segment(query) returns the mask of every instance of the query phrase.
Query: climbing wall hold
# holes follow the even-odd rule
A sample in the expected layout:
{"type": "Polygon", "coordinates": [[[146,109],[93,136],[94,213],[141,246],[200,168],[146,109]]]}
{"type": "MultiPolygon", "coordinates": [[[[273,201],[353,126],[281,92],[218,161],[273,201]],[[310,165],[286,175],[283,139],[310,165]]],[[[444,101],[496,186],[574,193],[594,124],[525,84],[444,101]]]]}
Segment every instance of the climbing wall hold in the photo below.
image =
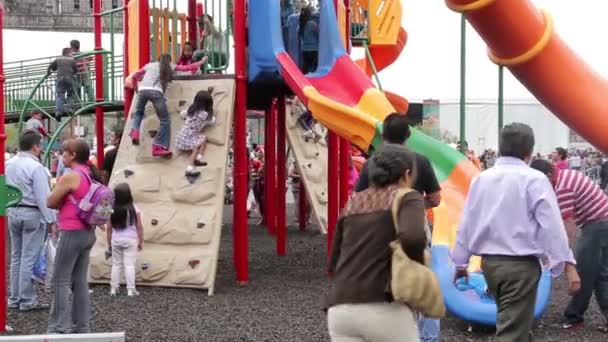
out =
{"type": "Polygon", "coordinates": [[[189,266],[193,269],[200,264],[200,260],[196,259],[195,259],[188,261],[189,266]]]}

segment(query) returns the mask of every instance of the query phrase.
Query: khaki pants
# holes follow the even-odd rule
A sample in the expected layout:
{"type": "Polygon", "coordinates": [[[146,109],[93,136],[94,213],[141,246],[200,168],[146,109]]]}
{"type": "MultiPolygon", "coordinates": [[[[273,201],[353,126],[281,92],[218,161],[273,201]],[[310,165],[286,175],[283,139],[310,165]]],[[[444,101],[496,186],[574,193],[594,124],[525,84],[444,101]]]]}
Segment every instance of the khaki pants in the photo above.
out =
{"type": "Polygon", "coordinates": [[[489,291],[495,296],[497,307],[496,335],[499,342],[521,342],[532,341],[531,330],[532,330],[537,291],[541,273],[540,261],[536,257],[483,256],[481,267],[486,279],[489,291]]]}
{"type": "Polygon", "coordinates": [[[380,342],[415,342],[419,341],[417,326],[414,315],[408,306],[401,304],[384,302],[382,303],[350,304],[343,304],[332,307],[328,310],[328,325],[330,337],[332,342],[363,342],[367,341],[380,342]]]}

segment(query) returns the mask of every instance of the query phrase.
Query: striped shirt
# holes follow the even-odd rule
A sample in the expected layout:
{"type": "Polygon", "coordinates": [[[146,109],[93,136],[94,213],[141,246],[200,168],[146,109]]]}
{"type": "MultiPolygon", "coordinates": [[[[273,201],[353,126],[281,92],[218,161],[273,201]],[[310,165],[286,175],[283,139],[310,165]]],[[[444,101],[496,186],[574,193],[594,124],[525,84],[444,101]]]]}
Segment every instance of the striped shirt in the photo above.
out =
{"type": "Polygon", "coordinates": [[[560,170],[557,174],[557,178],[555,184],[555,190],[563,219],[574,218],[578,226],[591,222],[603,220],[608,220],[608,196],[601,190],[599,186],[581,172],[573,170],[560,170]]]}

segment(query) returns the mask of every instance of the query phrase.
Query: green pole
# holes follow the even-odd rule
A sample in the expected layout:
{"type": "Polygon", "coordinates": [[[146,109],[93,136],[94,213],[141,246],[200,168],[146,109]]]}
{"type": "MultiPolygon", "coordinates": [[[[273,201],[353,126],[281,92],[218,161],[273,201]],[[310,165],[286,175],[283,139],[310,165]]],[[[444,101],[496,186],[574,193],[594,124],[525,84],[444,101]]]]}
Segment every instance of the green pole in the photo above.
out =
{"type": "Polygon", "coordinates": [[[367,41],[363,41],[363,46],[366,54],[366,58],[367,58],[370,65],[378,86],[378,89],[382,92],[383,92],[383,88],[382,87],[377,69],[369,48],[367,41]]]}
{"type": "MultiPolygon", "coordinates": [[[[156,56],[156,37],[158,30],[158,17],[157,15],[153,15],[152,26],[152,33],[151,38],[152,40],[151,45],[153,60],[156,61],[158,57],[159,56],[156,56]]],[[[153,0],[152,5],[153,12],[156,8],[156,0],[153,0]]]]}
{"type": "Polygon", "coordinates": [[[466,80],[465,76],[466,74],[466,19],[464,13],[461,16],[461,33],[460,56],[460,140],[461,152],[464,153],[466,152],[466,147],[464,143],[466,140],[466,92],[465,94],[466,80]]]}
{"type": "Polygon", "coordinates": [[[111,13],[110,16],[110,54],[111,58],[110,69],[110,79],[109,81],[111,90],[108,99],[114,99],[115,89],[115,52],[114,29],[114,13],[111,13]]]}
{"type": "Polygon", "coordinates": [[[498,78],[498,83],[499,81],[498,88],[498,131],[499,137],[501,131],[504,124],[504,67],[500,64],[498,70],[499,71],[498,78]]]}

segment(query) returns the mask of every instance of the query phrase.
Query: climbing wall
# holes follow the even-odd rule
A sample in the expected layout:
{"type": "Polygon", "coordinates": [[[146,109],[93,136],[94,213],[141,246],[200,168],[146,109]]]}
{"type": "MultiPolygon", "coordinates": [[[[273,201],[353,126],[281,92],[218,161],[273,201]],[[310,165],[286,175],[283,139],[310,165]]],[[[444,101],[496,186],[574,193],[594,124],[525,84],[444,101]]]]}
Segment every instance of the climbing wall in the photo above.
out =
{"type": "MultiPolygon", "coordinates": [[[[209,296],[213,294],[221,231],[225,180],[235,88],[232,77],[174,81],[167,90],[166,96],[172,123],[171,144],[174,153],[172,159],[156,158],[151,156],[152,137],[160,124],[150,103],[147,107],[141,129],[141,141],[139,146],[133,146],[129,137],[130,120],[126,125],[109,186],[125,182],[130,185],[136,204],[142,212],[144,231],[144,246],[137,258],[137,284],[142,285],[196,288],[208,289],[209,296]],[[174,148],[176,135],[183,123],[178,113],[188,108],[198,90],[204,90],[213,85],[215,125],[204,130],[208,140],[205,156],[208,165],[199,169],[202,175],[191,184],[184,175],[188,154],[181,154],[174,148]]],[[[98,230],[96,244],[91,254],[90,281],[94,283],[109,283],[111,269],[111,258],[106,258],[104,253],[108,248],[105,232],[98,230]]]]}
{"type": "Polygon", "coordinates": [[[304,183],[308,200],[321,229],[323,233],[327,233],[327,147],[325,138],[326,130],[319,130],[319,124],[315,129],[323,136],[317,141],[310,139],[305,139],[303,129],[298,123],[298,119],[304,110],[300,105],[294,104],[287,106],[286,114],[287,136],[297,162],[300,178],[304,183]]]}

